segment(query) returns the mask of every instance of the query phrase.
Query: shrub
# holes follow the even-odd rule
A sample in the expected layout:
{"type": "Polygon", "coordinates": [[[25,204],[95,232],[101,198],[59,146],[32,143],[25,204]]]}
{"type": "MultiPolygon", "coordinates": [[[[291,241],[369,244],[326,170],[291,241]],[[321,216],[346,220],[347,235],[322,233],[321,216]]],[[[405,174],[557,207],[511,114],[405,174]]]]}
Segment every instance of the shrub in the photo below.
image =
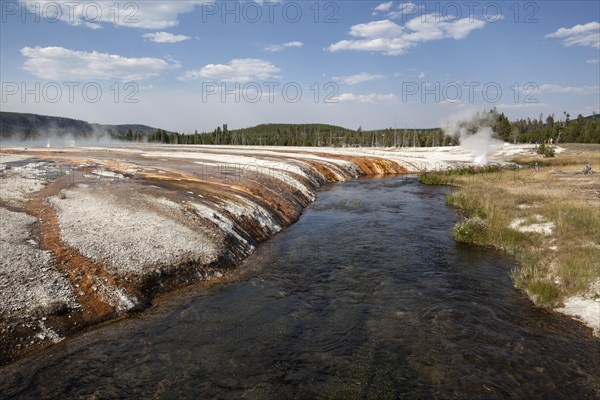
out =
{"type": "Polygon", "coordinates": [[[461,222],[456,224],[453,229],[452,234],[455,239],[460,242],[470,243],[474,243],[478,242],[481,235],[485,230],[486,226],[486,222],[479,217],[471,217],[461,222]]]}
{"type": "Polygon", "coordinates": [[[532,299],[536,304],[549,307],[555,307],[560,305],[561,300],[562,296],[560,291],[558,287],[550,282],[540,281],[534,281],[526,284],[527,289],[530,293],[532,299]]]}
{"type": "Polygon", "coordinates": [[[544,143],[542,143],[538,146],[537,153],[542,155],[544,157],[554,157],[555,155],[555,148],[552,146],[548,146],[544,143]]]}
{"type": "Polygon", "coordinates": [[[439,185],[450,184],[453,180],[451,176],[447,173],[441,172],[432,171],[428,172],[425,172],[419,175],[419,181],[424,184],[429,185],[439,185]]]}

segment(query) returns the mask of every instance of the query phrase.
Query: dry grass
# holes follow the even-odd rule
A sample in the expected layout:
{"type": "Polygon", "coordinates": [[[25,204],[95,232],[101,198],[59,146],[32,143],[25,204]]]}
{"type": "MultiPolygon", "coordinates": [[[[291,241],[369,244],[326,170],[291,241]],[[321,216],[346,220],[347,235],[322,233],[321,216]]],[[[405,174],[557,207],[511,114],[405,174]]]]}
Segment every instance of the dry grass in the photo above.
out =
{"type": "Polygon", "coordinates": [[[465,219],[454,228],[453,234],[457,240],[499,248],[515,256],[521,267],[511,272],[516,286],[526,291],[535,303],[542,306],[553,307],[560,305],[563,299],[575,295],[600,297],[600,293],[590,293],[592,283],[600,276],[600,145],[566,145],[566,151],[553,158],[530,157],[513,160],[519,163],[537,163],[543,167],[537,172],[532,168],[508,169],[497,171],[483,171],[475,174],[439,173],[435,176],[430,175],[426,178],[434,184],[447,183],[461,187],[446,201],[463,212],[465,219]],[[595,174],[585,176],[581,173],[585,159],[591,161],[595,174]],[[540,227],[544,224],[551,225],[551,232],[544,233],[540,227]]]}
{"type": "Polygon", "coordinates": [[[557,155],[556,157],[544,157],[541,155],[533,155],[517,157],[512,160],[519,164],[532,165],[537,162],[540,166],[581,166],[581,171],[583,168],[583,161],[588,160],[594,165],[600,164],[600,144],[563,144],[560,146],[566,150],[566,151],[557,155]]]}

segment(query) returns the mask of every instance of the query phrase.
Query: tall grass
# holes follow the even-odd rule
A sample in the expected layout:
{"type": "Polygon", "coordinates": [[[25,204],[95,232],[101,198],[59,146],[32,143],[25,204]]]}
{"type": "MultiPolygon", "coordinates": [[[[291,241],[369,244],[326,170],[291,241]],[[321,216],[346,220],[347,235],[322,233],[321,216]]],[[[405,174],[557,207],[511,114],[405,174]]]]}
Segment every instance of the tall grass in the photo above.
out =
{"type": "MultiPolygon", "coordinates": [[[[546,307],[557,307],[565,298],[576,295],[589,295],[591,284],[600,278],[600,195],[599,176],[585,176],[578,171],[586,159],[591,161],[596,172],[600,166],[600,158],[597,152],[578,151],[577,154],[559,154],[547,168],[534,172],[529,169],[501,169],[497,166],[422,173],[420,181],[427,184],[450,184],[459,186],[458,190],[447,197],[446,203],[460,210],[464,217],[453,229],[452,234],[459,241],[498,248],[514,256],[519,266],[511,273],[515,286],[525,291],[536,304],[546,307]],[[511,223],[518,219],[525,225],[546,222],[553,223],[552,233],[548,235],[536,232],[524,232],[511,228],[511,223]]],[[[600,293],[590,294],[600,298],[600,293]]]]}

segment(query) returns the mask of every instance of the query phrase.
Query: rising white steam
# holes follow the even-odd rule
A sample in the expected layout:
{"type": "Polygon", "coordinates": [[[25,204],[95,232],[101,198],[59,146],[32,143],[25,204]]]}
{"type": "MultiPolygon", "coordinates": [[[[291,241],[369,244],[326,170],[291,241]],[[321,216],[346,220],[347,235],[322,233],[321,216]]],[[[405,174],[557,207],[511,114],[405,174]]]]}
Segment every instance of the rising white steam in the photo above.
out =
{"type": "Polygon", "coordinates": [[[493,147],[500,146],[504,143],[493,137],[494,133],[492,128],[496,121],[497,115],[494,110],[489,112],[477,112],[469,116],[445,123],[443,129],[445,134],[458,139],[460,146],[474,155],[473,162],[480,164],[484,164],[488,162],[488,156],[493,147]]]}

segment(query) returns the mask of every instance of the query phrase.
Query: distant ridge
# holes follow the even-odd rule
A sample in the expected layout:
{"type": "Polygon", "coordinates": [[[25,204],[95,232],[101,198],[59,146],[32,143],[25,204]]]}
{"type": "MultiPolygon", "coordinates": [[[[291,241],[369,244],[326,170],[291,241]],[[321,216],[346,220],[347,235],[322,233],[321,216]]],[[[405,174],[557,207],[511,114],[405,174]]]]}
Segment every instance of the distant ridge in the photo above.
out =
{"type": "Polygon", "coordinates": [[[103,124],[89,123],[85,121],[75,119],[26,113],[6,112],[0,112],[0,138],[4,139],[21,140],[42,140],[50,137],[57,138],[85,139],[90,140],[111,139],[120,140],[125,138],[129,129],[131,129],[134,135],[145,136],[158,130],[157,128],[139,124],[107,125],[103,124]]]}
{"type": "MultiPolygon", "coordinates": [[[[0,145],[17,144],[24,142],[36,145],[109,145],[124,142],[206,145],[308,146],[315,147],[430,147],[460,144],[456,134],[448,135],[440,128],[418,129],[400,129],[390,128],[375,130],[351,129],[336,125],[317,123],[267,123],[239,129],[229,129],[226,123],[211,132],[197,132],[184,134],[140,124],[130,124],[112,125],[91,123],[75,119],[26,113],[0,112],[0,145]]],[[[550,115],[545,123],[540,119],[522,119],[511,122],[503,113],[496,116],[496,124],[492,127],[495,137],[506,142],[531,143],[560,138],[561,143],[600,143],[600,116],[595,114],[585,117],[581,114],[575,119],[554,122],[550,115]]]]}

